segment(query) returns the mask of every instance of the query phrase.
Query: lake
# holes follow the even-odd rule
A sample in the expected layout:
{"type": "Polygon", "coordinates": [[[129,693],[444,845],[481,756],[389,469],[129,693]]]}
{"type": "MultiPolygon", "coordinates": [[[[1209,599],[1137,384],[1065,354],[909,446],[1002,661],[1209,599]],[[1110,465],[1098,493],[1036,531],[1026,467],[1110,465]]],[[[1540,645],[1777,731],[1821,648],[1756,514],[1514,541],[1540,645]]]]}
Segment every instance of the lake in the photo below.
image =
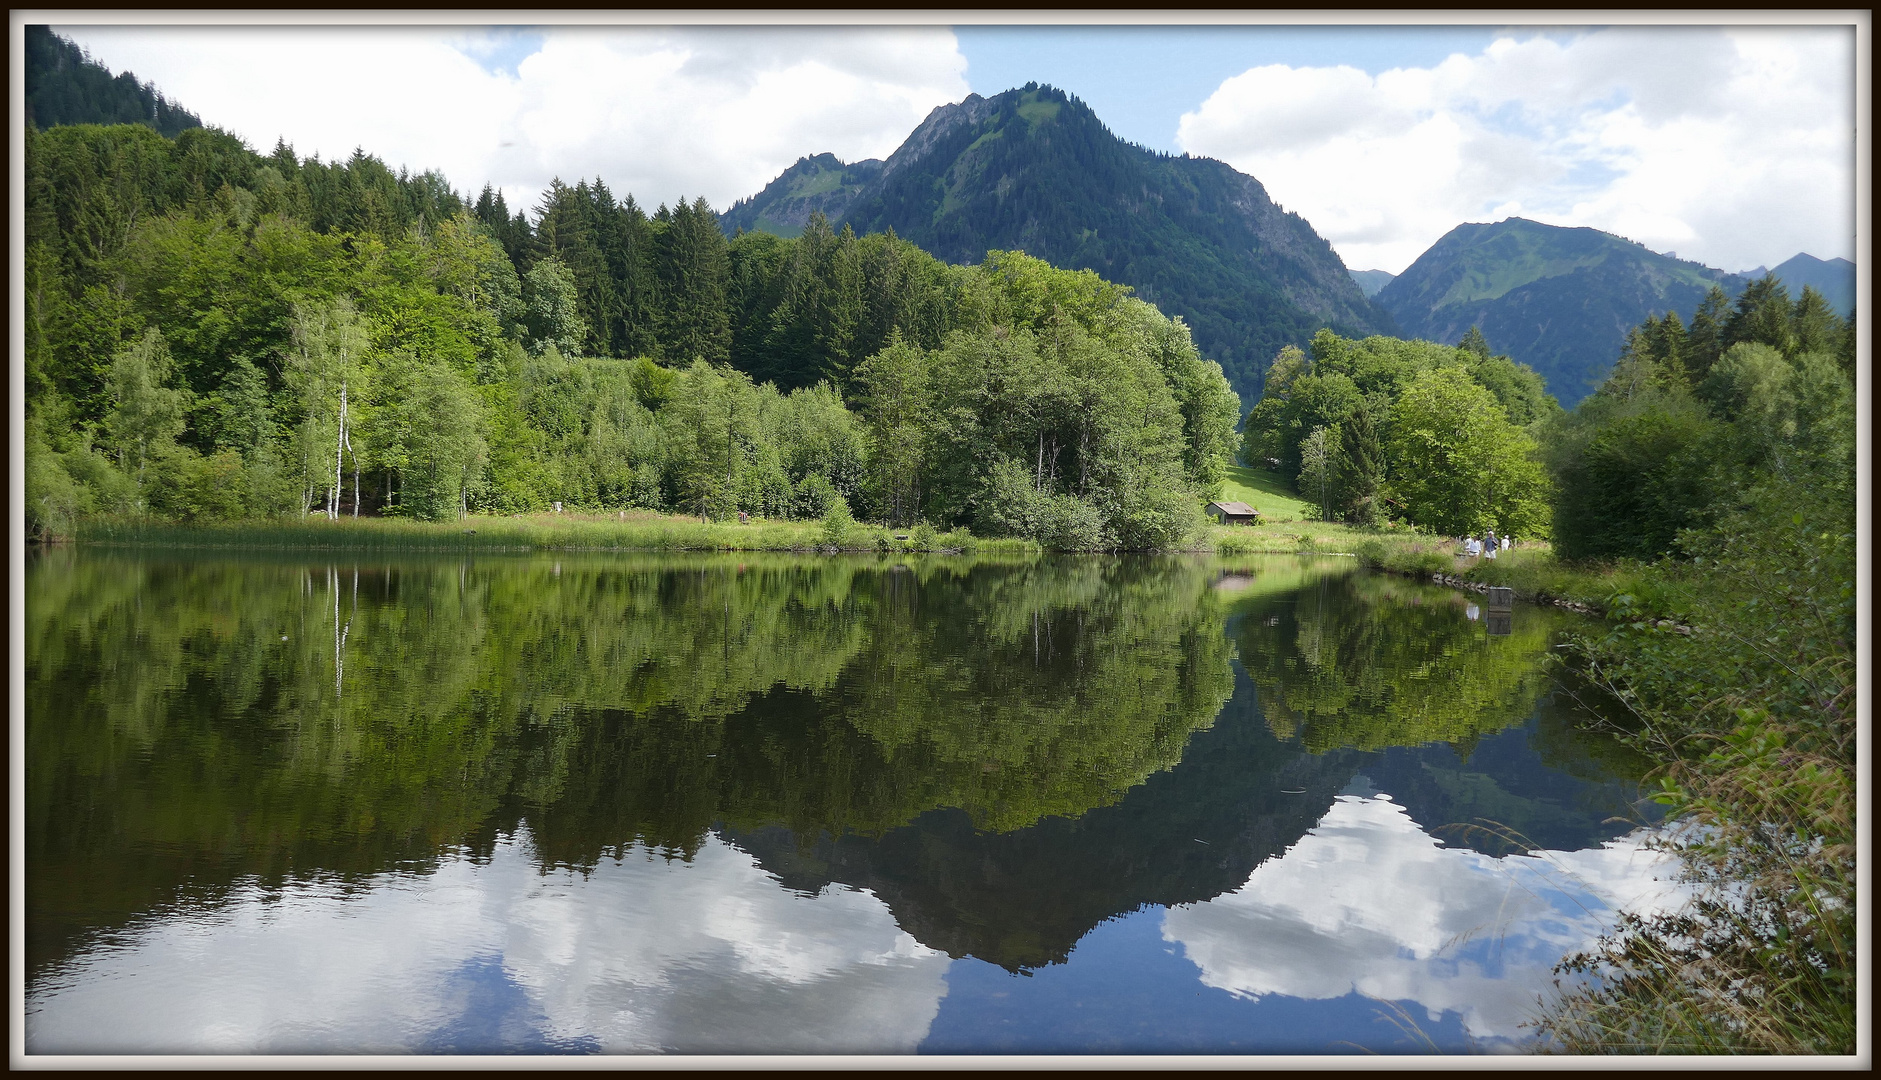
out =
{"type": "Polygon", "coordinates": [[[1396,1053],[1517,1051],[1558,960],[1611,926],[1616,908],[1672,904],[1672,867],[1641,845],[1654,819],[1639,785],[1650,765],[1602,732],[1546,661],[1570,614],[1536,607],[1489,613],[1477,597],[1356,569],[1351,559],[1278,557],[799,557],[775,555],[226,555],[60,548],[29,552],[25,594],[26,1049],[28,1053],[1396,1053]]]}

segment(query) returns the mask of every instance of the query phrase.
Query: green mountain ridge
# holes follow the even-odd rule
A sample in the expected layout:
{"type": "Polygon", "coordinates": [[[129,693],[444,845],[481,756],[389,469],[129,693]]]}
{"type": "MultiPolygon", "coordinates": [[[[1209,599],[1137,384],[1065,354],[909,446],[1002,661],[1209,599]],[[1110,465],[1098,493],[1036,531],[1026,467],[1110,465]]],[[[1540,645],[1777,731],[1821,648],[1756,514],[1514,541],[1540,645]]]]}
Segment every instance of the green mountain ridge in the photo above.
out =
{"type": "Polygon", "coordinates": [[[1188,323],[1203,354],[1219,362],[1245,403],[1257,399],[1267,365],[1282,345],[1302,344],[1323,326],[1351,336],[1397,331],[1387,311],[1368,300],[1331,247],[1303,218],[1274,204],[1258,181],[1212,159],[1160,154],[1116,138],[1083,101],[1048,86],[1030,84],[989,98],[974,95],[934,110],[886,161],[845,165],[829,154],[803,159],[762,191],[721,216],[723,226],[789,234],[815,211],[863,233],[890,230],[950,263],[977,263],[988,250],[1020,250],[1064,268],[1092,270],[1188,323]]]}
{"type": "Polygon", "coordinates": [[[1563,228],[1516,217],[1493,223],[1465,223],[1450,231],[1375,296],[1408,335],[1447,344],[1457,344],[1473,325],[1479,327],[1496,349],[1537,370],[1564,407],[1571,407],[1600,383],[1618,356],[1628,331],[1648,316],[1674,310],[1687,320],[1714,284],[1733,294],[1743,289],[1745,278],[1647,249],[1643,245],[1591,228],[1563,228]]]}

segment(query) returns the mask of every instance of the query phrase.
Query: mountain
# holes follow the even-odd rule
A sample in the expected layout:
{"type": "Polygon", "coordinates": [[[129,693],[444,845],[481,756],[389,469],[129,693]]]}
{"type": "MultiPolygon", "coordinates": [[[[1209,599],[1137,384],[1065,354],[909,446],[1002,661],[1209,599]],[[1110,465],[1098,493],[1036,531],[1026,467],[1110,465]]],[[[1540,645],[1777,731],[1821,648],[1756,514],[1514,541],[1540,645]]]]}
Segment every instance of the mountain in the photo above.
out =
{"type": "Polygon", "coordinates": [[[1474,325],[1479,326],[1492,348],[1534,368],[1563,406],[1570,408],[1599,384],[1618,356],[1627,332],[1650,315],[1676,310],[1687,321],[1713,284],[1734,295],[1746,282],[1742,277],[1654,252],[1634,242],[1590,228],[1562,228],[1516,217],[1490,224],[1463,224],[1449,232],[1378,293],[1376,300],[1390,312],[1406,335],[1453,345],[1474,325]]]}
{"type": "Polygon", "coordinates": [[[151,85],[140,83],[130,71],[113,76],[109,69],[91,60],[74,43],[53,33],[48,26],[25,26],[25,113],[27,122],[39,130],[59,125],[136,123],[152,127],[169,138],[186,129],[203,126],[198,116],[172,103],[151,85]]]}
{"type": "Polygon", "coordinates": [[[1397,276],[1387,271],[1377,270],[1348,270],[1349,274],[1368,298],[1374,298],[1381,289],[1397,276]]]}
{"type": "Polygon", "coordinates": [[[1284,344],[1303,344],[1321,326],[1352,336],[1396,332],[1391,317],[1364,295],[1332,248],[1306,221],[1274,204],[1258,181],[1212,159],[1160,154],[1116,138],[1083,102],[1052,87],[1031,84],[987,99],[977,95],[935,109],[886,161],[846,165],[828,154],[802,159],[755,196],[738,204],[720,219],[726,228],[756,228],[788,235],[815,210],[862,233],[889,229],[951,263],[978,263],[989,249],[1018,249],[1062,267],[1093,270],[1188,323],[1204,356],[1219,361],[1246,405],[1257,397],[1267,364],[1284,344]]]}
{"type": "MultiPolygon", "coordinates": [[[[1855,265],[1847,259],[1820,260],[1803,252],[1769,270],[1784,284],[1792,300],[1798,297],[1806,286],[1813,286],[1841,316],[1848,317],[1853,313],[1855,301],[1855,265]]],[[[1759,270],[1744,276],[1754,278],[1762,276],[1759,270]]]]}
{"type": "Polygon", "coordinates": [[[863,188],[882,174],[883,162],[874,158],[846,165],[831,154],[825,153],[801,158],[756,195],[736,203],[719,218],[725,230],[763,231],[791,239],[801,234],[813,213],[820,212],[835,222],[863,188]]]}

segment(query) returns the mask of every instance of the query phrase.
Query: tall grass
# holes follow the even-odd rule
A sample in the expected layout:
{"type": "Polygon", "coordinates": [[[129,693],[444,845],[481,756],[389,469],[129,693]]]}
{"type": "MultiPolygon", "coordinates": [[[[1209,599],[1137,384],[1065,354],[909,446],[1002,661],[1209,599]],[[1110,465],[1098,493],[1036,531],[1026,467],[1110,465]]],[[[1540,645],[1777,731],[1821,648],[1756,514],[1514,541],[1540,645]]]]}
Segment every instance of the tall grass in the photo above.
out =
{"type": "Polygon", "coordinates": [[[844,551],[968,551],[992,553],[1034,551],[1037,546],[1022,540],[977,538],[964,531],[896,530],[861,524],[848,525],[834,545],[821,522],[755,520],[748,523],[712,522],[642,512],[625,516],[577,515],[472,516],[449,524],[385,518],[282,520],[204,524],[176,524],[136,518],[98,518],[77,526],[74,539],[87,543],[237,549],[464,551],[599,550],[698,551],[812,551],[834,547],[844,551]]]}

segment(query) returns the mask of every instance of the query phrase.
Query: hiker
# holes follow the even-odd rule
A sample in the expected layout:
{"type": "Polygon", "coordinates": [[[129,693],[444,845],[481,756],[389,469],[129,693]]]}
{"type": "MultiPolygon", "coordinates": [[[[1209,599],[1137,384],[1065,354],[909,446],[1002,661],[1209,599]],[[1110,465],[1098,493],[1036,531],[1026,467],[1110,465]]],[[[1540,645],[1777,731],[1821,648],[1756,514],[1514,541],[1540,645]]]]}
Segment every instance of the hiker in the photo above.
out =
{"type": "Polygon", "coordinates": [[[1484,545],[1486,556],[1490,559],[1496,559],[1498,549],[1498,539],[1493,529],[1486,532],[1484,545]]]}

